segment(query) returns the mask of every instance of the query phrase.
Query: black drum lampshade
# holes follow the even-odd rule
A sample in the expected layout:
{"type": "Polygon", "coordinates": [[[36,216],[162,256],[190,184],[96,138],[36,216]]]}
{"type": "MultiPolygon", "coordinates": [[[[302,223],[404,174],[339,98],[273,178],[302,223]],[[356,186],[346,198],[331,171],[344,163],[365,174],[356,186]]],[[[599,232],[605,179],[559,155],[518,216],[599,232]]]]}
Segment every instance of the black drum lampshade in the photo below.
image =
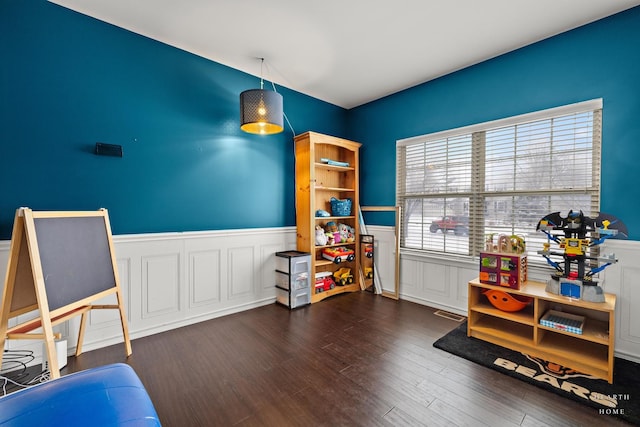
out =
{"type": "Polygon", "coordinates": [[[274,134],[282,132],[284,128],[283,113],[283,100],[282,95],[274,91],[270,91],[262,89],[253,89],[244,91],[240,95],[240,116],[241,130],[249,133],[258,134],[274,134]]]}

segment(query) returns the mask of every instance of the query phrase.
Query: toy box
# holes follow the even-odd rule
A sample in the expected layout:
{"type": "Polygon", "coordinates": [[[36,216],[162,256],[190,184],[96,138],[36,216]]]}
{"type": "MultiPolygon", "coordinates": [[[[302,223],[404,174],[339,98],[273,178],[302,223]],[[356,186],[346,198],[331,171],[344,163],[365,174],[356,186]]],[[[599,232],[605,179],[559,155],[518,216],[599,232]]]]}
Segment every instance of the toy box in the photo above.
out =
{"type": "Polygon", "coordinates": [[[509,253],[500,253],[480,252],[480,270],[479,279],[481,283],[507,287],[513,289],[519,289],[522,284],[527,280],[527,259],[526,255],[509,253]]]}

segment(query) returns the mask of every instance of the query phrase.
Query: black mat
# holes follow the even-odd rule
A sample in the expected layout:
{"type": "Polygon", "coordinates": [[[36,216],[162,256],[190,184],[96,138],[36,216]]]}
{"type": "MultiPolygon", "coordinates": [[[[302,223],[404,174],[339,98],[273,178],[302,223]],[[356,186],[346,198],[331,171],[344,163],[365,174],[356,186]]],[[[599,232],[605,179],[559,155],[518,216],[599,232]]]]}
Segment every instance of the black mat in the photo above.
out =
{"type": "Polygon", "coordinates": [[[640,365],[620,358],[615,358],[613,385],[601,379],[578,373],[570,369],[554,366],[543,361],[472,337],[466,337],[467,323],[464,323],[434,343],[435,347],[552,392],[581,403],[598,409],[600,413],[620,418],[640,426],[640,365]]]}

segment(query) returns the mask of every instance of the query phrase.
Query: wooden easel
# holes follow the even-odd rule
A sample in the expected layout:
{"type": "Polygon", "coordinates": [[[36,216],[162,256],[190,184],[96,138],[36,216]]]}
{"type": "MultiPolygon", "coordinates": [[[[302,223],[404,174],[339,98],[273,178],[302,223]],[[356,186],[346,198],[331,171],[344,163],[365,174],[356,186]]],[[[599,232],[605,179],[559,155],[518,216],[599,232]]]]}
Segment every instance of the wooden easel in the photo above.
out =
{"type": "Polygon", "coordinates": [[[127,357],[132,353],[108,215],[105,209],[87,212],[35,212],[28,208],[21,208],[16,211],[0,315],[0,347],[4,348],[5,339],[44,339],[51,378],[59,378],[60,374],[54,339],[61,337],[53,332],[52,327],[78,315],[82,315],[75,356],[81,353],[87,313],[93,309],[119,309],[127,357]],[[8,323],[11,318],[39,309],[39,317],[9,328],[8,323]],[[117,304],[109,305],[96,305],[91,303],[113,294],[116,294],[117,304]]]}

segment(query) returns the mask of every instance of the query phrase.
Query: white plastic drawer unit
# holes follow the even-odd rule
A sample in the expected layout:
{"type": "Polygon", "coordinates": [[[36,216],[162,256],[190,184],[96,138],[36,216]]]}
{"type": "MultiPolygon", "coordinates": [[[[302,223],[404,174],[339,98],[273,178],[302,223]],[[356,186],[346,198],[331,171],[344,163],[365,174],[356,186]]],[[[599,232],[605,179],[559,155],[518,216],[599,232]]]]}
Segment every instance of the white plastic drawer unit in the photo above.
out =
{"type": "Polygon", "coordinates": [[[276,302],[287,306],[291,309],[310,304],[311,286],[310,278],[311,258],[310,253],[295,251],[290,251],[276,252],[276,302]]]}
{"type": "Polygon", "coordinates": [[[288,307],[291,309],[302,307],[310,304],[310,290],[305,290],[304,292],[300,292],[296,294],[277,288],[276,289],[276,302],[280,304],[288,307]]]}
{"type": "Polygon", "coordinates": [[[276,270],[276,287],[285,290],[296,291],[302,289],[309,289],[310,285],[309,278],[309,273],[305,272],[297,273],[290,275],[281,272],[276,270]]]}
{"type": "Polygon", "coordinates": [[[291,250],[291,251],[276,252],[276,270],[286,274],[293,274],[306,272],[310,272],[310,265],[311,257],[310,253],[291,250]]]}

